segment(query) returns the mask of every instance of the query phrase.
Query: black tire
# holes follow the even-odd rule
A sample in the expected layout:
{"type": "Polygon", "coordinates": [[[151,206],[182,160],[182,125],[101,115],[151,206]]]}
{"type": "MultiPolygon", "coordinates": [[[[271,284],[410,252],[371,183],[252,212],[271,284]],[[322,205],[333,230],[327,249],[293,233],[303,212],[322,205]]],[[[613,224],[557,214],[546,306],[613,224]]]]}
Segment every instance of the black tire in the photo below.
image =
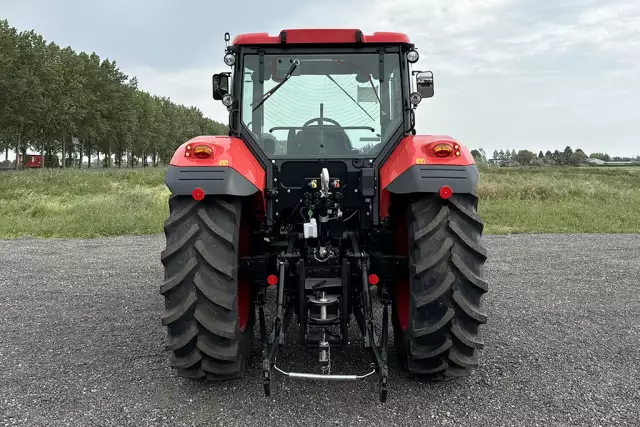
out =
{"type": "Polygon", "coordinates": [[[238,279],[238,257],[250,251],[250,226],[246,221],[250,210],[244,209],[241,198],[208,197],[201,201],[196,201],[190,196],[174,196],[169,199],[170,216],[165,223],[166,249],[162,252],[161,259],[165,269],[165,280],[159,291],[165,298],[165,310],[162,316],[162,322],[167,331],[165,347],[170,351],[170,364],[181,377],[221,380],[242,377],[249,363],[252,350],[255,319],[251,289],[248,283],[238,279]]]}
{"type": "Polygon", "coordinates": [[[488,252],[479,244],[484,226],[477,212],[477,197],[473,195],[454,195],[448,199],[443,199],[438,195],[425,195],[407,205],[406,214],[400,213],[396,219],[397,253],[409,255],[409,277],[401,277],[396,280],[395,287],[393,322],[396,351],[401,367],[410,374],[424,378],[436,380],[469,375],[478,364],[478,355],[484,345],[481,335],[481,326],[487,322],[487,316],[483,309],[483,295],[488,291],[488,284],[483,278],[483,268],[488,252]]]}

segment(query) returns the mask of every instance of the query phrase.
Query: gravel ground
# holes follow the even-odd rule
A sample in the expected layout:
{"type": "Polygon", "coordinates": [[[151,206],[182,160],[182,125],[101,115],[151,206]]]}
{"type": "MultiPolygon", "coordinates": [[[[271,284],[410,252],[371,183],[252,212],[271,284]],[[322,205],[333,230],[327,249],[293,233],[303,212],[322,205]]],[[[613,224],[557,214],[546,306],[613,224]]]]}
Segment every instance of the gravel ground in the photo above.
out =
{"type": "MultiPolygon", "coordinates": [[[[490,318],[484,334],[486,345],[478,370],[469,378],[450,383],[422,384],[405,378],[393,362],[388,403],[378,404],[374,380],[355,383],[320,383],[292,381],[278,376],[270,399],[263,396],[257,350],[248,377],[237,382],[207,384],[176,378],[168,367],[166,354],[163,349],[164,331],[158,319],[164,306],[158,288],[163,279],[159,255],[164,245],[163,236],[129,237],[89,240],[54,240],[22,239],[0,242],[0,425],[83,426],[207,425],[242,426],[279,425],[559,426],[640,425],[640,296],[640,236],[620,235],[488,236],[485,241],[491,253],[486,269],[491,288],[485,303],[490,318]]],[[[365,371],[370,358],[357,347],[332,356],[334,371],[365,371]]],[[[311,367],[317,356],[291,347],[282,363],[297,368],[311,367]]]]}

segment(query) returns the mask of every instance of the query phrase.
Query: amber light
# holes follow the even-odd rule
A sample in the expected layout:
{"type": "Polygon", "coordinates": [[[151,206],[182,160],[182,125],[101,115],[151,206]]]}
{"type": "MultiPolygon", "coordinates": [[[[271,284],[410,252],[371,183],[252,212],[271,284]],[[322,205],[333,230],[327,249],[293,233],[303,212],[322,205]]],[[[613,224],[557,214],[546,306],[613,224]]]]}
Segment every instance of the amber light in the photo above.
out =
{"type": "Polygon", "coordinates": [[[212,148],[206,145],[199,145],[193,148],[193,155],[198,158],[201,159],[206,159],[211,157],[213,153],[213,152],[212,148]]]}
{"type": "Polygon", "coordinates": [[[442,143],[435,145],[433,148],[433,153],[438,157],[445,157],[450,156],[453,152],[453,147],[449,144],[443,143],[442,143]]]}

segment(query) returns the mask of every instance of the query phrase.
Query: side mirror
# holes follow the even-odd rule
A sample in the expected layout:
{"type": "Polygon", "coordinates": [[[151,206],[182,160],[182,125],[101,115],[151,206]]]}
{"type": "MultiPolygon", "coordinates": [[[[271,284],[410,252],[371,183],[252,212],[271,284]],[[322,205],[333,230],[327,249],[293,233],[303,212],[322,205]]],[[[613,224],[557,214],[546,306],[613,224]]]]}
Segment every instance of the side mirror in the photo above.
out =
{"type": "Polygon", "coordinates": [[[221,100],[229,91],[229,75],[224,73],[214,74],[212,78],[213,88],[213,100],[221,100]]]}
{"type": "Polygon", "coordinates": [[[433,73],[430,71],[423,72],[418,72],[416,76],[416,87],[417,91],[421,96],[423,98],[429,98],[434,96],[434,82],[433,73]]]}

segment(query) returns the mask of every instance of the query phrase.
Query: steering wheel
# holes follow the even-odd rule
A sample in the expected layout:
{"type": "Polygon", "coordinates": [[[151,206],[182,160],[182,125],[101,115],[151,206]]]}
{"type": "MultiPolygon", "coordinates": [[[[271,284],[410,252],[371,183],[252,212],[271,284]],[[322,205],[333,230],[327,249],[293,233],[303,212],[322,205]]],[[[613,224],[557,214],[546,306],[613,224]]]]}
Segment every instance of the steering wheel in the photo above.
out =
{"type": "Polygon", "coordinates": [[[309,120],[303,124],[303,127],[308,127],[311,123],[316,122],[325,121],[331,123],[335,126],[340,127],[342,126],[336,121],[332,119],[321,117],[316,117],[318,118],[313,118],[309,120]]]}
{"type": "MultiPolygon", "coordinates": [[[[329,118],[321,117],[317,117],[309,120],[304,123],[302,127],[305,128],[316,128],[320,131],[321,147],[321,153],[326,153],[327,149],[325,143],[325,136],[324,134],[325,130],[334,130],[330,128],[336,128],[335,131],[339,131],[343,140],[345,153],[351,153],[351,144],[347,134],[343,130],[341,125],[335,120],[329,118]],[[318,126],[310,126],[313,122],[318,122],[318,126]],[[329,122],[332,126],[324,126],[324,122],[329,122]],[[322,120],[323,124],[319,125],[322,120]]],[[[335,151],[335,149],[341,151],[343,150],[336,147],[330,151],[335,151]]]]}

